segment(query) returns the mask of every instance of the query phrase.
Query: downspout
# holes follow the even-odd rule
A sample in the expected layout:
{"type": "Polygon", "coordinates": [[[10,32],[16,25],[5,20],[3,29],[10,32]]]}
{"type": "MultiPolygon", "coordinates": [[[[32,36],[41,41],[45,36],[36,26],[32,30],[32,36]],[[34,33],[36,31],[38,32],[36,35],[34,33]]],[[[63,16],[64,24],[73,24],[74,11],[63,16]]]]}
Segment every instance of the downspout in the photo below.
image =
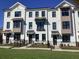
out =
{"type": "Polygon", "coordinates": [[[25,9],[25,15],[24,26],[24,45],[26,42],[25,38],[26,34],[26,7],[25,9]]]}
{"type": "Polygon", "coordinates": [[[47,10],[47,44],[49,41],[49,34],[48,23],[49,25],[48,20],[48,8],[47,10]]]}

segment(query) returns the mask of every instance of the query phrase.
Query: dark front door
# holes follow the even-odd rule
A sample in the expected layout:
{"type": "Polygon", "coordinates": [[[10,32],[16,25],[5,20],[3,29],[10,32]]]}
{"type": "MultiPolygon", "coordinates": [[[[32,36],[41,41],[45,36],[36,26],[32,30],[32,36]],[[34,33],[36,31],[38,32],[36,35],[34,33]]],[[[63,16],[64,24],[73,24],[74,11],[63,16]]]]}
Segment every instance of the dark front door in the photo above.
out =
{"type": "Polygon", "coordinates": [[[33,35],[29,35],[29,43],[33,43],[32,42],[33,35]]]}
{"type": "Polygon", "coordinates": [[[57,35],[53,35],[53,45],[57,45],[57,35]]]}
{"type": "Polygon", "coordinates": [[[8,44],[9,43],[9,39],[11,35],[12,34],[6,34],[6,43],[8,44]]]}
{"type": "Polygon", "coordinates": [[[14,40],[15,40],[19,41],[20,39],[20,33],[15,33],[14,36],[14,40]]]}
{"type": "Polygon", "coordinates": [[[0,44],[2,44],[2,34],[0,34],[0,44]]]}

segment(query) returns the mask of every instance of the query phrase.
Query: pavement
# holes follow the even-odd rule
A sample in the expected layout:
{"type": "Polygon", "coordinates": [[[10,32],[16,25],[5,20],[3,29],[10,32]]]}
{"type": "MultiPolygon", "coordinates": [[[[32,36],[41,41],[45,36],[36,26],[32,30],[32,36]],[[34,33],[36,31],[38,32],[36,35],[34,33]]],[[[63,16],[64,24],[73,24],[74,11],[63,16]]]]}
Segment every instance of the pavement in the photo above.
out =
{"type": "Polygon", "coordinates": [[[46,50],[57,51],[70,52],[79,52],[79,50],[74,50],[62,49],[56,49],[44,48],[27,48],[26,46],[22,47],[17,47],[11,48],[11,46],[0,46],[0,48],[6,48],[17,49],[21,49],[34,50],[46,50]]]}

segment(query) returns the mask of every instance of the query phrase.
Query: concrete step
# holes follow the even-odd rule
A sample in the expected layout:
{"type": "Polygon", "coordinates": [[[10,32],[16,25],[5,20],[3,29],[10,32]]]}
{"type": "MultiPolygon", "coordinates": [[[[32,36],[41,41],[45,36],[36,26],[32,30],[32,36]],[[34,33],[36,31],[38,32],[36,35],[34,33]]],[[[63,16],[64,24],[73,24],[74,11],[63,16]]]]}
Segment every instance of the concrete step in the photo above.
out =
{"type": "Polygon", "coordinates": [[[32,44],[29,44],[25,47],[29,47],[33,45],[32,44]]]}
{"type": "Polygon", "coordinates": [[[59,46],[55,45],[55,49],[61,49],[59,46]]]}

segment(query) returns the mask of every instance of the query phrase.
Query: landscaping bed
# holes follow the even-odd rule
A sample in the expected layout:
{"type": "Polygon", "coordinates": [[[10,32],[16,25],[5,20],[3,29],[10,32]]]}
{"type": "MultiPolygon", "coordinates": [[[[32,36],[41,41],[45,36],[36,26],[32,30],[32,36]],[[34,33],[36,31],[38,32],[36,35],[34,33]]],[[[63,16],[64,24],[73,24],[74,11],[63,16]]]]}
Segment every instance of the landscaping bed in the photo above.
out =
{"type": "Polygon", "coordinates": [[[79,50],[79,47],[75,47],[71,46],[70,47],[64,46],[66,47],[61,47],[61,49],[65,49],[74,50],[79,50]]]}
{"type": "Polygon", "coordinates": [[[38,43],[38,45],[37,43],[33,44],[31,44],[33,45],[29,47],[32,47],[35,48],[33,47],[38,48],[48,48],[48,45],[46,44],[42,44],[38,43]]]}

